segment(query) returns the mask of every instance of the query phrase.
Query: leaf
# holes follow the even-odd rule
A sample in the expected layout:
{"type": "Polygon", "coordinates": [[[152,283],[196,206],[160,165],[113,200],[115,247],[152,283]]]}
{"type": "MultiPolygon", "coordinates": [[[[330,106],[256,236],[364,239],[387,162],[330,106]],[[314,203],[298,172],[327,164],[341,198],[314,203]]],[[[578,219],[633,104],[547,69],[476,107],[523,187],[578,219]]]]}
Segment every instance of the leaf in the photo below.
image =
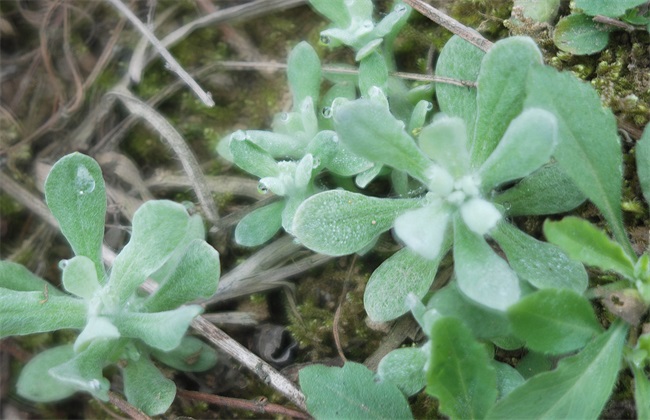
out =
{"type": "Polygon", "coordinates": [[[55,296],[62,296],[66,294],[54,287],[48,282],[35,275],[22,265],[9,261],[0,261],[0,288],[3,288],[15,291],[43,291],[47,288],[49,294],[55,296]]]}
{"type": "Polygon", "coordinates": [[[76,387],[62,383],[48,374],[49,369],[53,367],[61,364],[73,358],[74,353],[71,345],[65,345],[45,350],[30,360],[22,370],[16,385],[17,394],[34,402],[51,402],[66,398],[78,391],[76,387]]]}
{"type": "Polygon", "coordinates": [[[650,128],[646,127],[641,137],[637,142],[635,151],[636,155],[637,172],[639,179],[639,181],[646,203],[650,204],[650,128]]]}
{"type": "Polygon", "coordinates": [[[514,186],[495,196],[493,202],[500,204],[504,207],[507,214],[511,216],[530,215],[543,215],[563,213],[576,208],[586,200],[586,196],[578,189],[574,183],[563,171],[557,163],[551,163],[532,173],[514,186]]]}
{"type": "Polygon", "coordinates": [[[418,298],[422,298],[428,291],[435,277],[440,261],[445,254],[441,252],[437,259],[431,260],[423,258],[407,248],[403,248],[385,261],[373,272],[367,284],[364,294],[364,307],[371,320],[378,322],[386,322],[397,318],[411,310],[406,303],[407,296],[412,293],[418,298]]]}
{"type": "Polygon", "coordinates": [[[104,226],[107,203],[106,199],[105,186],[100,167],[93,158],[78,153],[72,153],[61,158],[51,169],[45,182],[45,197],[48,206],[59,223],[61,231],[71,246],[75,254],[86,256],[94,262],[99,280],[103,279],[105,271],[102,261],[101,249],[104,233],[104,226]]]}
{"type": "Polygon", "coordinates": [[[336,256],[350,254],[361,250],[373,242],[378,235],[389,229],[398,215],[409,209],[417,206],[420,201],[413,199],[381,199],[341,190],[331,190],[314,195],[305,200],[295,214],[293,224],[293,233],[304,246],[320,253],[336,256]]]}
{"type": "Polygon", "coordinates": [[[548,241],[558,246],[566,252],[570,257],[587,265],[599,267],[604,270],[610,270],[618,273],[631,280],[635,280],[634,269],[634,263],[619,244],[609,239],[607,235],[587,221],[576,217],[567,217],[557,222],[548,221],[544,222],[544,233],[548,241]]]}
{"type": "Polygon", "coordinates": [[[636,414],[638,419],[650,418],[650,380],[642,367],[631,365],[634,374],[635,396],[636,414]]]}
{"type": "Polygon", "coordinates": [[[498,395],[497,400],[501,400],[511,392],[525,382],[524,377],[513,367],[505,363],[498,362],[492,359],[491,364],[495,370],[497,382],[498,395]]]}
{"type": "MultiPolygon", "coordinates": [[[[376,164],[353,153],[344,144],[340,144],[331,160],[327,165],[327,168],[335,174],[348,177],[361,173],[372,168],[376,164]]],[[[335,141],[339,141],[337,136],[335,141]]]]}
{"type": "Polygon", "coordinates": [[[542,109],[528,108],[511,121],[503,137],[494,150],[480,168],[478,173],[481,180],[481,185],[484,190],[488,191],[506,182],[526,177],[549,161],[557,143],[557,125],[556,118],[550,113],[542,109]]]}
{"type": "Polygon", "coordinates": [[[216,351],[211,347],[195,337],[189,336],[185,336],[178,347],[168,352],[152,349],[152,355],[161,362],[175,369],[187,372],[201,372],[210,369],[216,364],[218,356],[216,351]]]}
{"type": "Polygon", "coordinates": [[[303,41],[296,45],[289,54],[287,61],[287,75],[290,87],[293,94],[293,103],[294,111],[298,111],[300,105],[306,97],[310,97],[315,101],[319,98],[321,79],[321,64],[317,53],[309,43],[303,41]]]}
{"type": "Polygon", "coordinates": [[[484,347],[474,339],[470,330],[459,320],[455,318],[445,317],[434,322],[431,333],[431,353],[427,375],[427,393],[437,398],[440,403],[440,411],[451,418],[464,419],[472,419],[483,418],[495,401],[497,396],[496,381],[496,373],[489,361],[488,355],[484,347]]]}
{"type": "Polygon", "coordinates": [[[513,391],[496,405],[488,414],[487,418],[502,419],[541,418],[597,418],[608,399],[617,378],[627,329],[622,323],[616,323],[610,330],[596,337],[578,354],[561,360],[555,370],[537,375],[513,391]]]}
{"type": "Polygon", "coordinates": [[[471,143],[471,161],[474,166],[480,166],[490,155],[499,143],[511,121],[522,112],[526,93],[526,83],[530,69],[542,63],[542,56],[537,46],[530,38],[514,36],[496,42],[483,58],[477,81],[478,85],[476,126],[471,143]]]}
{"type": "Polygon", "coordinates": [[[460,291],[474,301],[493,309],[504,310],[519,299],[520,293],[518,278],[505,261],[495,253],[482,237],[470,231],[457,215],[454,221],[454,245],[453,252],[455,264],[455,271],[460,291]]]}
{"type": "Polygon", "coordinates": [[[382,358],[377,367],[377,375],[381,381],[389,382],[395,384],[407,397],[417,394],[426,384],[426,377],[424,368],[427,361],[427,356],[421,348],[410,347],[412,348],[399,348],[392,351],[382,358]]]}
{"type": "Polygon", "coordinates": [[[510,265],[521,279],[525,280],[538,289],[545,289],[552,288],[572,290],[581,294],[588,288],[588,274],[581,263],[571,259],[558,247],[538,240],[526,234],[510,224],[503,221],[490,233],[505,253],[510,265]]]}
{"type": "Polygon", "coordinates": [[[156,367],[147,356],[142,355],[139,359],[126,361],[125,365],[122,369],[124,380],[124,392],[127,398],[128,402],[144,412],[148,415],[153,416],[164,414],[173,402],[176,394],[176,387],[173,381],[165,377],[156,367]]]}
{"type": "Polygon", "coordinates": [[[523,9],[523,15],[538,22],[545,22],[550,23],[556,15],[560,5],[560,0],[514,0],[514,6],[519,7],[523,9]]]}
{"type": "Polygon", "coordinates": [[[65,262],[62,275],[62,279],[64,287],[67,291],[77,296],[87,300],[91,299],[101,288],[98,280],[97,275],[93,261],[84,256],[77,256],[65,262]]]}
{"type": "Polygon", "coordinates": [[[205,241],[196,239],[187,246],[177,266],[173,272],[145,302],[144,306],[148,312],[156,312],[176,309],[181,305],[202,298],[210,298],[216,291],[220,275],[220,268],[219,253],[205,241]]]}
{"type": "Polygon", "coordinates": [[[559,142],[554,155],[563,170],[583,193],[599,208],[609,223],[617,239],[624,247],[629,256],[633,254],[622,220],[621,206],[622,154],[618,138],[616,121],[610,110],[602,107],[599,96],[591,86],[580,81],[569,73],[560,73],[549,67],[536,67],[531,72],[528,83],[529,96],[526,101],[527,106],[541,107],[555,114],[559,124],[559,142]]]}
{"type": "Polygon", "coordinates": [[[319,365],[314,365],[301,369],[299,373],[300,385],[306,397],[306,403],[309,413],[318,418],[352,418],[401,419],[413,418],[406,399],[400,390],[393,384],[389,382],[376,382],[372,371],[360,364],[348,361],[342,368],[319,365]]]}
{"type": "Polygon", "coordinates": [[[404,123],[396,119],[391,113],[389,109],[382,105],[367,99],[361,99],[345,103],[337,107],[334,116],[335,127],[341,142],[352,152],[372,162],[386,164],[396,169],[405,171],[422,182],[427,183],[426,169],[433,164],[419,149],[412,138],[405,132],[404,123]]]}
{"type": "Polygon", "coordinates": [[[386,66],[386,61],[380,53],[376,51],[372,52],[361,60],[359,66],[359,87],[362,97],[367,97],[370,88],[377,87],[384,90],[388,80],[388,70],[386,66]]]}
{"type": "Polygon", "coordinates": [[[235,239],[238,244],[243,246],[252,247],[263,244],[274,236],[282,226],[282,213],[286,203],[284,200],[280,200],[252,211],[243,218],[237,225],[235,232],[235,239]]]}
{"type": "Polygon", "coordinates": [[[350,23],[350,16],[344,0],[310,0],[310,4],[316,11],[332,21],[337,26],[341,28],[347,27],[350,23]]]}
{"type": "Polygon", "coordinates": [[[120,338],[120,334],[118,330],[108,318],[94,315],[89,317],[87,324],[78,336],[72,349],[77,353],[88,347],[89,344],[97,340],[110,340],[120,338]]]}
{"type": "Polygon", "coordinates": [[[448,117],[444,115],[440,115],[435,117],[434,121],[422,129],[418,138],[418,142],[421,149],[425,154],[449,172],[456,179],[466,175],[470,170],[469,154],[468,149],[466,127],[465,123],[460,117],[448,117]]]}
{"type": "Polygon", "coordinates": [[[535,351],[550,354],[564,354],[582,348],[588,341],[601,332],[601,328],[590,303],[587,299],[573,291],[564,289],[544,289],[528,295],[509,308],[507,313],[514,332],[518,337],[524,340],[529,348],[535,351]]]}
{"type": "Polygon", "coordinates": [[[610,17],[617,17],[622,16],[625,12],[627,10],[645,3],[648,0],[619,0],[613,1],[591,0],[575,0],[575,7],[582,9],[586,13],[593,16],[598,15],[604,15],[610,17]]]}
{"type": "Polygon", "coordinates": [[[553,363],[551,357],[538,352],[531,351],[526,352],[528,353],[521,358],[517,364],[516,368],[525,379],[527,379],[544,372],[550,371],[553,366],[553,363]]]}
{"type": "Polygon", "coordinates": [[[396,218],[394,225],[395,234],[407,247],[417,254],[426,259],[433,260],[439,260],[444,247],[444,243],[448,235],[449,222],[451,210],[447,204],[439,201],[435,201],[416,209],[407,211],[396,218]]]}
{"type": "Polygon", "coordinates": [[[86,322],[86,305],[83,300],[67,296],[45,296],[44,292],[23,292],[0,288],[0,338],[15,335],[23,335],[69,328],[74,329],[82,329],[86,322]]]}
{"type": "Polygon", "coordinates": [[[589,16],[582,14],[572,14],[559,20],[555,27],[553,34],[553,40],[556,46],[563,51],[576,55],[589,55],[594,54],[604,49],[607,45],[609,41],[609,33],[606,29],[606,25],[598,24],[589,16]]]}
{"type": "Polygon", "coordinates": [[[229,148],[235,164],[245,171],[260,178],[276,176],[279,175],[280,171],[278,164],[272,156],[262,148],[246,138],[242,138],[233,136],[230,141],[229,148]]]}

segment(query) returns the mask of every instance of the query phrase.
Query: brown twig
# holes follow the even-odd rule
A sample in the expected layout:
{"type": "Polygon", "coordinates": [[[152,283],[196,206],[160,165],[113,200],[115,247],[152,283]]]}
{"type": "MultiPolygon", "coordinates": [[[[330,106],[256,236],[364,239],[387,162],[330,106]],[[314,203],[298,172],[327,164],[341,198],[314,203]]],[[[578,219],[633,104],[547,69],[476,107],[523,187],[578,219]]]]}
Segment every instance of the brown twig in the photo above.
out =
{"type": "Polygon", "coordinates": [[[311,417],[306,413],[288,408],[281,405],[269,403],[265,401],[252,401],[215,395],[192,391],[177,389],[177,395],[183,397],[201,401],[225,407],[245,410],[257,413],[268,414],[277,414],[302,419],[310,419],[311,417]]]}
{"type": "Polygon", "coordinates": [[[629,32],[631,32],[637,29],[636,27],[620,20],[605,16],[601,15],[596,15],[598,16],[594,16],[592,20],[595,22],[600,23],[607,25],[616,27],[621,28],[629,32]]]}
{"type": "Polygon", "coordinates": [[[480,49],[487,52],[492,47],[493,43],[486,39],[473,29],[469,28],[456,20],[448,16],[422,0],[404,0],[405,3],[409,5],[434,22],[440,25],[474,45],[480,49]]]}
{"type": "Polygon", "coordinates": [[[140,410],[130,404],[117,394],[113,392],[109,391],[109,401],[123,412],[135,420],[150,420],[152,419],[140,410]]]}

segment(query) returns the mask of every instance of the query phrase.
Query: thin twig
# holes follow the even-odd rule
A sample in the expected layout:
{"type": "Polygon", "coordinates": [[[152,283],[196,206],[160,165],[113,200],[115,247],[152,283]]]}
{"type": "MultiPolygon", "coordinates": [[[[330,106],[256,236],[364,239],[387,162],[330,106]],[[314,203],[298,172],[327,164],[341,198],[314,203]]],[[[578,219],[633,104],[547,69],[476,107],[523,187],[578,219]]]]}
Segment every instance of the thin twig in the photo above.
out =
{"type": "Polygon", "coordinates": [[[604,24],[616,27],[621,28],[629,32],[631,32],[637,29],[636,27],[620,20],[605,16],[601,15],[595,15],[592,20],[595,22],[604,24]]]}
{"type": "Polygon", "coordinates": [[[192,391],[177,389],[177,395],[187,398],[201,401],[225,407],[245,410],[257,413],[268,414],[277,414],[302,419],[307,419],[311,418],[308,414],[276,404],[269,403],[265,401],[252,401],[215,395],[192,391]]]}
{"type": "Polygon", "coordinates": [[[137,29],[147,38],[158,52],[165,60],[170,70],[174,72],[190,87],[206,106],[211,107],[215,105],[214,101],[210,93],[203,90],[198,84],[182,67],[149,29],[146,25],[133,14],[130,9],[119,0],[106,0],[110,3],[132,22],[137,29]]]}
{"type": "Polygon", "coordinates": [[[140,410],[130,404],[117,394],[109,390],[109,401],[123,412],[128,415],[135,420],[150,420],[152,419],[140,410]]]}
{"type": "Polygon", "coordinates": [[[486,39],[473,29],[469,28],[456,20],[448,16],[422,0],[404,0],[405,3],[409,5],[434,22],[440,25],[474,45],[480,49],[486,52],[492,47],[493,43],[486,39]]]}
{"type": "Polygon", "coordinates": [[[345,296],[347,292],[348,287],[357,258],[357,254],[355,254],[352,260],[344,281],[343,287],[340,295],[337,308],[334,315],[333,324],[333,334],[337,351],[340,357],[344,363],[347,362],[347,358],[346,358],[342,348],[340,340],[339,327],[339,323],[342,311],[345,296]]]}

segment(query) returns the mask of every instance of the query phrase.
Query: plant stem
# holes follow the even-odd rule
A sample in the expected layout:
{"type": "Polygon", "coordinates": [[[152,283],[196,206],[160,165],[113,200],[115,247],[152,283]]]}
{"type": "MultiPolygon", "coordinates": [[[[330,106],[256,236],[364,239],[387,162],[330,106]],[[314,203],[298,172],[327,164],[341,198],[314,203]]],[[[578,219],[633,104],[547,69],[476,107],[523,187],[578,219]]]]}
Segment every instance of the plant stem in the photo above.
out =
{"type": "Polygon", "coordinates": [[[277,414],[294,418],[305,419],[312,418],[308,415],[299,411],[287,408],[281,405],[269,403],[265,401],[252,401],[215,395],[192,391],[178,389],[177,393],[179,396],[206,402],[212,404],[232,408],[246,410],[257,413],[270,414],[277,414]]]}

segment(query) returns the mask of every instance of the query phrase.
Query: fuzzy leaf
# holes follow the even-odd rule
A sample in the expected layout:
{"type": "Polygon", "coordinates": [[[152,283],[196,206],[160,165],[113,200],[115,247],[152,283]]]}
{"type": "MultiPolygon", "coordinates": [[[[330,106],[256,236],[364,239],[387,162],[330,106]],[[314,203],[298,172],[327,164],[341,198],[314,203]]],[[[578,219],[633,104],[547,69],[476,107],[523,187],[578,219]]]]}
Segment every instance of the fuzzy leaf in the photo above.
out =
{"type": "Polygon", "coordinates": [[[430,124],[422,129],[418,139],[419,146],[425,154],[450,173],[455,178],[459,178],[469,172],[470,167],[467,136],[465,123],[460,117],[448,117],[443,115],[435,116],[434,121],[430,124]]]}
{"type": "Polygon", "coordinates": [[[599,24],[593,21],[592,17],[582,14],[572,14],[559,20],[555,27],[553,35],[553,40],[556,46],[563,51],[576,55],[589,55],[594,54],[604,49],[607,45],[609,41],[609,32],[606,31],[605,25],[599,24]]]}
{"type": "Polygon", "coordinates": [[[498,362],[492,359],[491,364],[495,370],[497,381],[497,385],[498,395],[497,400],[501,400],[511,392],[525,382],[524,377],[513,367],[505,363],[498,362]]]}
{"type": "Polygon", "coordinates": [[[235,164],[245,171],[260,178],[276,176],[280,173],[279,165],[270,154],[251,141],[245,138],[232,138],[230,141],[230,150],[235,164]]]}
{"type": "Polygon", "coordinates": [[[97,275],[93,261],[84,256],[78,256],[66,261],[62,275],[62,279],[64,287],[67,291],[75,295],[84,299],[91,299],[95,293],[99,291],[101,286],[98,280],[97,275]]]}
{"type": "Polygon", "coordinates": [[[314,365],[301,369],[299,375],[300,385],[306,397],[306,404],[309,412],[317,418],[362,418],[385,419],[400,419],[413,418],[406,399],[400,390],[393,384],[389,382],[376,382],[372,371],[360,364],[348,361],[342,368],[319,365],[314,365]]]}
{"type": "Polygon", "coordinates": [[[470,330],[459,320],[454,318],[444,317],[434,323],[431,333],[431,353],[427,375],[427,385],[426,392],[438,399],[440,403],[440,411],[451,418],[466,419],[472,419],[483,418],[496,399],[497,395],[495,369],[490,365],[487,352],[483,346],[475,340],[470,330]]]}
{"type": "Polygon", "coordinates": [[[617,378],[627,329],[622,323],[617,323],[608,331],[593,339],[579,354],[561,360],[555,370],[537,375],[513,391],[496,405],[488,414],[487,418],[502,419],[541,418],[597,418],[602,410],[610,395],[617,378]]]}
{"type": "Polygon", "coordinates": [[[105,186],[101,170],[97,162],[90,157],[76,152],[62,157],[51,169],[45,182],[45,195],[47,204],[59,223],[61,231],[67,239],[76,255],[82,255],[91,259],[95,265],[98,278],[103,279],[104,273],[101,252],[104,233],[104,226],[107,203],[106,199],[105,186]]]}
{"type": "Polygon", "coordinates": [[[549,241],[563,249],[570,257],[587,265],[599,267],[604,270],[610,270],[625,276],[631,280],[635,280],[634,269],[634,263],[619,244],[613,241],[603,232],[585,220],[574,217],[567,217],[557,222],[548,221],[544,222],[544,233],[549,241]]]}
{"type": "MultiPolygon", "coordinates": [[[[331,160],[327,165],[327,168],[335,174],[343,176],[353,176],[363,172],[372,168],[375,164],[371,161],[357,155],[352,152],[343,144],[340,144],[331,160]]],[[[338,136],[336,138],[338,142],[338,136]]]]}
{"type": "Polygon", "coordinates": [[[491,234],[505,253],[509,263],[521,279],[528,281],[531,285],[539,289],[555,288],[572,290],[578,293],[583,293],[588,285],[588,277],[586,271],[581,263],[571,259],[558,247],[545,242],[539,241],[506,222],[499,224],[491,234]]]}
{"type": "Polygon", "coordinates": [[[614,1],[592,0],[575,0],[575,7],[582,9],[586,13],[593,16],[598,15],[603,15],[611,17],[618,17],[623,15],[627,10],[645,3],[648,0],[618,0],[614,1]]]}
{"type": "Polygon", "coordinates": [[[535,351],[551,354],[564,354],[582,348],[588,341],[602,331],[589,300],[570,290],[546,289],[528,295],[512,306],[507,311],[513,330],[518,337],[526,341],[527,347],[535,351]]]}
{"type": "Polygon", "coordinates": [[[296,45],[290,53],[287,59],[287,75],[290,87],[293,94],[293,101],[294,111],[298,111],[300,105],[306,97],[310,97],[315,101],[319,98],[321,79],[321,64],[315,50],[308,43],[303,41],[296,45]]]}
{"type": "Polygon", "coordinates": [[[350,16],[344,0],[310,0],[311,6],[318,12],[333,22],[337,26],[340,28],[346,28],[350,23],[350,16]]]}
{"type": "Polygon", "coordinates": [[[238,244],[243,246],[252,247],[263,244],[274,236],[282,226],[282,212],[285,206],[285,201],[281,200],[257,209],[246,215],[237,225],[235,232],[235,239],[238,244]]]}
{"type": "Polygon", "coordinates": [[[474,301],[493,309],[504,310],[519,299],[520,293],[518,278],[505,261],[495,253],[482,237],[470,231],[457,215],[454,221],[454,246],[453,251],[455,263],[455,271],[460,291],[474,301]]]}
{"type": "Polygon", "coordinates": [[[47,373],[51,368],[66,362],[74,357],[74,353],[71,345],[65,345],[45,350],[30,360],[22,370],[16,385],[17,393],[21,396],[35,402],[51,402],[66,398],[78,391],[76,387],[64,384],[54,378],[47,373]]]}
{"type": "Polygon", "coordinates": [[[398,215],[418,205],[419,200],[411,199],[381,199],[341,190],[331,190],[314,195],[305,200],[295,214],[293,224],[293,233],[303,245],[317,252],[334,256],[350,254],[361,250],[373,242],[378,235],[389,229],[398,215]]]}
{"type": "Polygon", "coordinates": [[[383,90],[385,87],[388,80],[388,70],[386,66],[386,61],[381,54],[375,51],[371,53],[361,60],[359,67],[359,88],[363,97],[367,97],[370,88],[374,87],[378,87],[383,90]]]}
{"type": "Polygon", "coordinates": [[[523,9],[523,15],[538,22],[545,22],[550,23],[557,14],[560,4],[560,0],[514,0],[514,5],[523,9]]]}
{"type": "Polygon", "coordinates": [[[0,288],[3,288],[15,291],[43,291],[47,288],[49,294],[55,296],[61,296],[66,294],[54,287],[48,282],[35,275],[22,265],[9,261],[0,261],[0,288]]]}
{"type": "Polygon", "coordinates": [[[108,340],[120,338],[120,333],[108,318],[97,316],[91,316],[88,321],[87,324],[78,336],[74,344],[73,348],[76,353],[88,347],[89,344],[96,340],[101,340],[99,339],[108,340]]]}
{"type": "Polygon", "coordinates": [[[634,374],[635,401],[637,418],[639,419],[650,418],[650,381],[643,368],[635,366],[631,366],[634,374]]]}
{"type": "Polygon", "coordinates": [[[648,125],[643,133],[641,138],[637,141],[635,150],[636,156],[637,172],[639,179],[639,181],[646,203],[650,204],[650,129],[648,125]]]}
{"type": "Polygon", "coordinates": [[[476,166],[483,164],[499,143],[511,121],[522,112],[525,98],[525,91],[529,70],[533,67],[542,63],[542,56],[536,44],[528,37],[515,37],[507,38],[495,43],[482,60],[480,71],[478,76],[477,113],[476,127],[471,145],[471,163],[476,166]]]}
{"type": "Polygon", "coordinates": [[[451,210],[444,204],[440,202],[435,202],[413,210],[408,211],[400,215],[395,221],[394,225],[395,233],[399,239],[405,243],[407,247],[417,254],[426,259],[433,260],[439,260],[444,247],[443,245],[448,234],[449,221],[451,210]]]}
{"type": "Polygon", "coordinates": [[[164,414],[173,402],[176,392],[176,387],[173,381],[165,377],[156,367],[147,356],[142,356],[136,360],[128,360],[122,369],[124,380],[124,392],[127,398],[128,402],[143,411],[148,415],[153,416],[164,414]]]}
{"type": "Polygon", "coordinates": [[[399,348],[392,351],[382,358],[377,368],[377,375],[381,380],[395,384],[407,397],[415,394],[421,390],[426,384],[426,376],[424,368],[427,361],[427,356],[421,348],[410,347],[412,348],[399,348]]]}
{"type": "Polygon", "coordinates": [[[373,321],[384,322],[392,320],[408,312],[409,308],[406,302],[407,297],[411,292],[418,298],[422,298],[428,291],[435,277],[440,261],[444,255],[444,251],[440,253],[438,258],[431,260],[423,258],[407,248],[403,248],[385,261],[375,270],[368,281],[364,294],[364,306],[368,315],[373,321]]]}
{"type": "Polygon", "coordinates": [[[216,351],[211,347],[195,337],[189,336],[185,336],[178,347],[168,352],[152,349],[152,355],[161,362],[175,369],[187,372],[201,372],[210,369],[216,364],[218,356],[216,351]]]}

